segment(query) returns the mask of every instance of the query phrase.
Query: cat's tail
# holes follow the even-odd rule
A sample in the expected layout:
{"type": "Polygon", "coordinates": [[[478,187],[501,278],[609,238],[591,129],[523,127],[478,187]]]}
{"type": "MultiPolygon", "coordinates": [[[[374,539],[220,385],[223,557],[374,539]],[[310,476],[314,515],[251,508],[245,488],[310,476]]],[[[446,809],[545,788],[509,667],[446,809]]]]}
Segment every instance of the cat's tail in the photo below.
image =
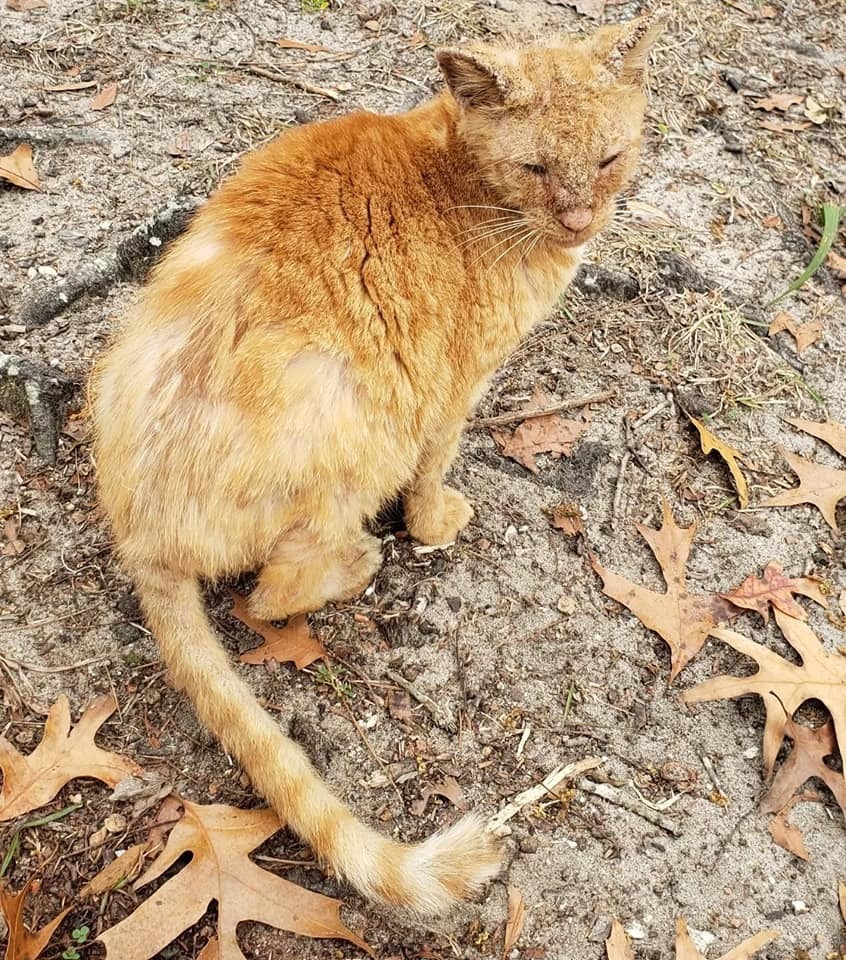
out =
{"type": "Polygon", "coordinates": [[[189,695],[201,720],[248,772],[256,790],[268,800],[284,823],[310,844],[319,859],[370,899],[429,915],[444,914],[456,903],[477,893],[484,883],[499,872],[501,854],[498,843],[477,818],[471,816],[413,846],[391,841],[362,823],[327,787],[298,745],[282,733],[232,667],[206,616],[198,582],[166,572],[149,569],[131,571],[150,627],[174,682],[189,695]]]}

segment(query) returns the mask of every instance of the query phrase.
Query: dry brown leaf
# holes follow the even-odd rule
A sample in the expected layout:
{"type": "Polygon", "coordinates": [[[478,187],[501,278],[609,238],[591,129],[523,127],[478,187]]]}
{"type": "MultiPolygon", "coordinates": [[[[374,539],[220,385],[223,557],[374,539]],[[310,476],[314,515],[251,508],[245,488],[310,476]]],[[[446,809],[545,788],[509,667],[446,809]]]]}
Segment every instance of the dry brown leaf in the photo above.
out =
{"type": "Polygon", "coordinates": [[[462,812],[466,812],[470,808],[458,782],[453,776],[447,776],[442,780],[433,784],[428,784],[422,789],[420,799],[412,802],[411,807],[413,813],[418,816],[422,815],[428,804],[429,799],[433,796],[440,796],[446,799],[462,812]]]}
{"type": "Polygon", "coordinates": [[[230,595],[233,600],[232,615],[264,638],[264,643],[258,647],[243,653],[239,658],[240,662],[256,665],[260,665],[269,660],[274,660],[279,663],[286,662],[293,662],[297,669],[302,669],[326,655],[326,650],[317,638],[313,636],[306,615],[298,615],[290,619],[284,627],[278,628],[252,617],[247,610],[246,598],[230,590],[230,595]]]}
{"type": "Polygon", "coordinates": [[[807,620],[807,614],[802,606],[793,599],[793,594],[797,593],[805,596],[826,608],[826,599],[819,580],[809,577],[790,578],[784,575],[782,566],[775,561],[771,561],[765,568],[761,578],[751,574],[738,588],[726,593],[721,593],[722,597],[739,607],[758,612],[767,624],[771,605],[800,620],[807,620]]]}
{"type": "Polygon", "coordinates": [[[0,821],[9,820],[42,806],[52,800],[66,783],[77,778],[95,778],[113,787],[126,777],[142,773],[141,768],[128,758],[103,750],[94,744],[94,735],[117,708],[117,702],[113,695],[101,696],[92,702],[72,730],[68,699],[61,694],[50,709],[44,728],[42,740],[33,752],[26,756],[19,753],[7,739],[0,737],[0,767],[5,775],[0,793],[0,821]]]}
{"type": "Polygon", "coordinates": [[[5,918],[8,926],[8,938],[5,954],[5,960],[36,960],[47,946],[55,930],[70,910],[70,905],[36,932],[32,932],[25,926],[23,913],[30,886],[26,886],[17,894],[8,893],[0,881],[0,910],[5,918]]]}
{"type": "Polygon", "coordinates": [[[508,914],[505,929],[502,953],[502,960],[506,959],[519,938],[525,923],[526,916],[525,899],[517,887],[509,885],[507,889],[508,899],[508,914]]]}
{"type": "Polygon", "coordinates": [[[6,9],[18,12],[24,12],[36,9],[45,9],[49,6],[47,0],[6,0],[6,9]]]}
{"type": "Polygon", "coordinates": [[[846,780],[843,775],[826,764],[825,759],[838,753],[833,722],[830,718],[818,728],[806,727],[791,719],[786,723],[785,734],[793,743],[791,751],[779,768],[767,793],[760,802],[760,809],[765,813],[775,813],[787,807],[795,793],[812,777],[817,777],[830,789],[846,817],[846,780]]]}
{"type": "Polygon", "coordinates": [[[785,420],[798,429],[824,441],[842,456],[846,457],[846,427],[834,421],[817,422],[798,418],[789,418],[785,420]]]}
{"type": "Polygon", "coordinates": [[[604,568],[592,557],[590,562],[603,581],[603,592],[628,608],[649,629],[659,634],[669,644],[671,656],[671,682],[699,651],[707,638],[720,621],[727,621],[739,615],[732,605],[717,594],[691,595],[685,586],[685,569],[696,526],[681,529],[676,523],[666,501],[663,505],[663,525],[658,531],[637,523],[637,529],[647,542],[659,564],[668,590],[662,594],[634,583],[604,568]]]}
{"type": "Polygon", "coordinates": [[[16,186],[26,189],[36,190],[40,189],[40,182],[32,161],[32,150],[28,144],[20,144],[10,155],[0,156],[0,179],[4,179],[16,186]]]}
{"type": "Polygon", "coordinates": [[[792,121],[776,119],[768,119],[758,121],[758,126],[769,131],[777,133],[795,133],[802,132],[808,129],[813,125],[809,122],[803,121],[792,121]]]}
{"type": "Polygon", "coordinates": [[[846,924],[846,883],[843,881],[839,881],[838,886],[838,900],[842,919],[846,924]]]}
{"type": "Polygon", "coordinates": [[[799,486],[785,491],[762,502],[762,507],[789,506],[808,503],[817,507],[833,530],[837,530],[836,509],[838,502],[846,496],[846,470],[834,469],[804,458],[780,447],[782,455],[799,478],[799,486]]]}
{"type": "Polygon", "coordinates": [[[89,105],[89,109],[96,111],[105,109],[113,104],[116,98],[118,87],[116,83],[112,83],[105,86],[92,100],[89,105]]]}
{"type": "Polygon", "coordinates": [[[292,49],[301,50],[312,53],[319,52],[333,53],[334,51],[327,47],[321,44],[316,44],[304,42],[289,38],[281,38],[275,41],[276,45],[283,49],[292,49]]]}
{"type": "Polygon", "coordinates": [[[409,725],[414,725],[414,720],[410,695],[404,690],[392,690],[388,692],[387,702],[388,710],[391,717],[409,725]]]}
{"type": "Polygon", "coordinates": [[[779,628],[801,659],[801,665],[794,664],[765,647],[732,630],[721,628],[711,630],[711,634],[758,663],[758,672],[746,677],[716,676],[682,693],[682,699],[687,703],[727,699],[753,694],[761,696],[764,702],[766,718],[763,742],[763,756],[767,779],[772,775],[776,758],[785,736],[790,734],[792,717],[800,705],[810,699],[818,699],[827,707],[832,716],[838,744],[846,745],[846,657],[826,650],[808,625],[775,609],[774,616],[779,628]]]}
{"type": "Polygon", "coordinates": [[[779,312],[771,323],[767,333],[772,336],[785,330],[791,334],[795,340],[797,353],[801,354],[806,349],[822,337],[823,327],[821,321],[814,321],[798,324],[792,316],[784,312],[779,312]]]}
{"type": "Polygon", "coordinates": [[[753,109],[758,109],[770,112],[775,111],[787,111],[791,106],[801,104],[805,98],[801,95],[788,93],[776,93],[769,97],[753,101],[752,105],[753,109]]]}
{"type": "Polygon", "coordinates": [[[612,921],[612,926],[610,935],[605,941],[607,960],[635,960],[630,941],[622,925],[618,919],[614,918],[612,921]]]}
{"type": "Polygon", "coordinates": [[[826,261],[829,268],[840,276],[846,278],[846,258],[835,251],[831,251],[828,255],[826,261]]]}
{"type": "Polygon", "coordinates": [[[126,882],[134,880],[140,873],[144,865],[145,858],[152,844],[149,840],[142,843],[134,844],[105,866],[87,883],[80,890],[79,897],[83,899],[90,896],[96,897],[121,885],[126,882]]]}
{"type": "Polygon", "coordinates": [[[550,522],[553,528],[560,530],[566,536],[572,537],[585,534],[585,528],[579,505],[564,502],[555,507],[550,514],[550,522]]]}
{"type": "Polygon", "coordinates": [[[748,484],[738,465],[737,459],[743,456],[740,452],[715,436],[707,426],[695,417],[688,415],[690,420],[699,433],[702,450],[706,455],[713,451],[721,457],[727,465],[734,481],[738,496],[738,500],[741,508],[747,508],[749,501],[748,484]]]}
{"type": "MultiPolygon", "coordinates": [[[[749,960],[762,947],[781,936],[779,932],[774,930],[767,930],[749,938],[723,956],[720,960],[749,960]]],[[[691,939],[685,920],[679,917],[676,921],[676,941],[675,946],[676,960],[705,960],[691,939]]]]}
{"type": "Polygon", "coordinates": [[[43,90],[49,92],[70,92],[93,88],[97,86],[97,81],[71,81],[54,85],[44,86],[43,90]]]}
{"type": "Polygon", "coordinates": [[[801,794],[790,798],[783,808],[776,812],[771,818],[768,827],[773,842],[795,856],[806,861],[810,861],[810,856],[805,845],[802,834],[798,827],[790,823],[788,818],[793,808],[797,803],[807,801],[817,801],[822,798],[814,794],[801,794]]]}
{"type": "MultiPolygon", "coordinates": [[[[491,434],[501,453],[519,463],[534,473],[539,473],[535,458],[539,454],[570,455],[587,425],[587,416],[583,412],[580,419],[566,419],[557,413],[527,418],[510,434],[504,430],[491,428],[491,434]]],[[[537,387],[534,395],[522,412],[527,415],[551,406],[551,399],[537,387]]]]}
{"type": "Polygon", "coordinates": [[[150,960],[205,914],[213,900],[217,905],[217,949],[207,947],[202,956],[229,960],[243,960],[236,933],[238,922],[251,920],[310,937],[346,939],[371,954],[369,946],[340,920],[340,901],[307,891],[265,870],[251,861],[248,854],[280,829],[281,824],[271,809],[244,810],[222,805],[199,805],[184,801],[185,814],[169,834],[165,849],[135,885],[136,890],[159,878],[189,851],[193,858],[129,916],[99,936],[111,960],[150,960]]]}

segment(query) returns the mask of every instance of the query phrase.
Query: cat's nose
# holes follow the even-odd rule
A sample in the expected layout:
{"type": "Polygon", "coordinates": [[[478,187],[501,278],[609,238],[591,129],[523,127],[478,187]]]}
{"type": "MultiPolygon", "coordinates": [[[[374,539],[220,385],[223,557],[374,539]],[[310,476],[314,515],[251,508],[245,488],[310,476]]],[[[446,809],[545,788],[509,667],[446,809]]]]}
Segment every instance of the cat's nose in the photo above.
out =
{"type": "Polygon", "coordinates": [[[556,213],[556,217],[563,226],[572,231],[578,232],[584,229],[590,225],[594,216],[593,210],[588,207],[574,207],[556,213]]]}

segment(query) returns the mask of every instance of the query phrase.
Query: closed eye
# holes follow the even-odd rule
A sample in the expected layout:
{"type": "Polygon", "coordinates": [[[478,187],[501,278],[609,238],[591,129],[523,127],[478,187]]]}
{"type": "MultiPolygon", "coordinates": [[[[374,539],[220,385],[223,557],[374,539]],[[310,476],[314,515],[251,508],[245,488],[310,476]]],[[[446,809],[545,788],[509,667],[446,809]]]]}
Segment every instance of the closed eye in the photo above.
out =
{"type": "Polygon", "coordinates": [[[523,169],[535,175],[541,176],[547,173],[547,167],[541,164],[536,164],[528,163],[523,165],[523,169]]]}
{"type": "Polygon", "coordinates": [[[606,169],[612,164],[620,157],[621,153],[619,152],[608,157],[599,163],[599,169],[606,169]]]}

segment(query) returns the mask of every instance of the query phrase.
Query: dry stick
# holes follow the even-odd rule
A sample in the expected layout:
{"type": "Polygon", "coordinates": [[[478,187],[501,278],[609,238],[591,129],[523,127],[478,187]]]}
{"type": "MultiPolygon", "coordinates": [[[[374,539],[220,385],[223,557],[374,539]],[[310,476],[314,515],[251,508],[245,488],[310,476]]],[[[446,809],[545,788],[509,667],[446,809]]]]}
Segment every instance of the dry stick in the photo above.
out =
{"type": "Polygon", "coordinates": [[[533,803],[550,794],[555,795],[553,791],[564,779],[571,779],[599,766],[603,763],[600,758],[590,756],[579,761],[558,766],[539,783],[520,793],[497,813],[487,821],[486,830],[496,832],[526,806],[533,803]]]}
{"type": "Polygon", "coordinates": [[[593,795],[598,796],[639,816],[676,837],[681,836],[681,832],[677,826],[671,819],[627,796],[620,790],[608,784],[599,783],[583,778],[576,783],[578,788],[593,795]]]}
{"type": "Polygon", "coordinates": [[[0,635],[4,634],[8,634],[54,624],[97,609],[97,603],[92,605],[52,617],[0,629],[0,635]]]}
{"type": "Polygon", "coordinates": [[[625,478],[626,472],[632,456],[630,451],[626,449],[621,460],[619,472],[616,483],[612,509],[612,529],[617,530],[621,510],[625,478]]]}
{"type": "Polygon", "coordinates": [[[572,409],[606,401],[616,396],[616,391],[612,389],[584,397],[566,401],[533,411],[515,412],[492,417],[475,419],[472,424],[472,428],[480,428],[503,425],[563,412],[572,409]]]}
{"type": "Polygon", "coordinates": [[[405,690],[430,713],[436,725],[451,733],[456,733],[458,728],[455,720],[449,708],[437,704],[426,694],[400,674],[390,669],[386,669],[386,676],[405,690]]]}
{"type": "Polygon", "coordinates": [[[5,655],[0,655],[0,663],[7,667],[11,666],[21,670],[28,670],[39,673],[48,674],[66,672],[81,668],[96,663],[111,659],[111,655],[106,654],[73,663],[54,667],[45,667],[31,662],[19,660],[5,655]]]}
{"type": "Polygon", "coordinates": [[[241,66],[233,63],[227,65],[237,70],[243,70],[250,74],[274,81],[288,84],[309,93],[328,98],[335,102],[339,102],[341,98],[337,91],[314,84],[307,80],[279,72],[252,65],[241,66]]]}
{"type": "Polygon", "coordinates": [[[44,126],[35,128],[19,127],[0,127],[0,139],[52,145],[68,142],[82,143],[86,142],[108,144],[112,142],[114,137],[108,134],[82,129],[63,127],[52,127],[44,126]]]}

